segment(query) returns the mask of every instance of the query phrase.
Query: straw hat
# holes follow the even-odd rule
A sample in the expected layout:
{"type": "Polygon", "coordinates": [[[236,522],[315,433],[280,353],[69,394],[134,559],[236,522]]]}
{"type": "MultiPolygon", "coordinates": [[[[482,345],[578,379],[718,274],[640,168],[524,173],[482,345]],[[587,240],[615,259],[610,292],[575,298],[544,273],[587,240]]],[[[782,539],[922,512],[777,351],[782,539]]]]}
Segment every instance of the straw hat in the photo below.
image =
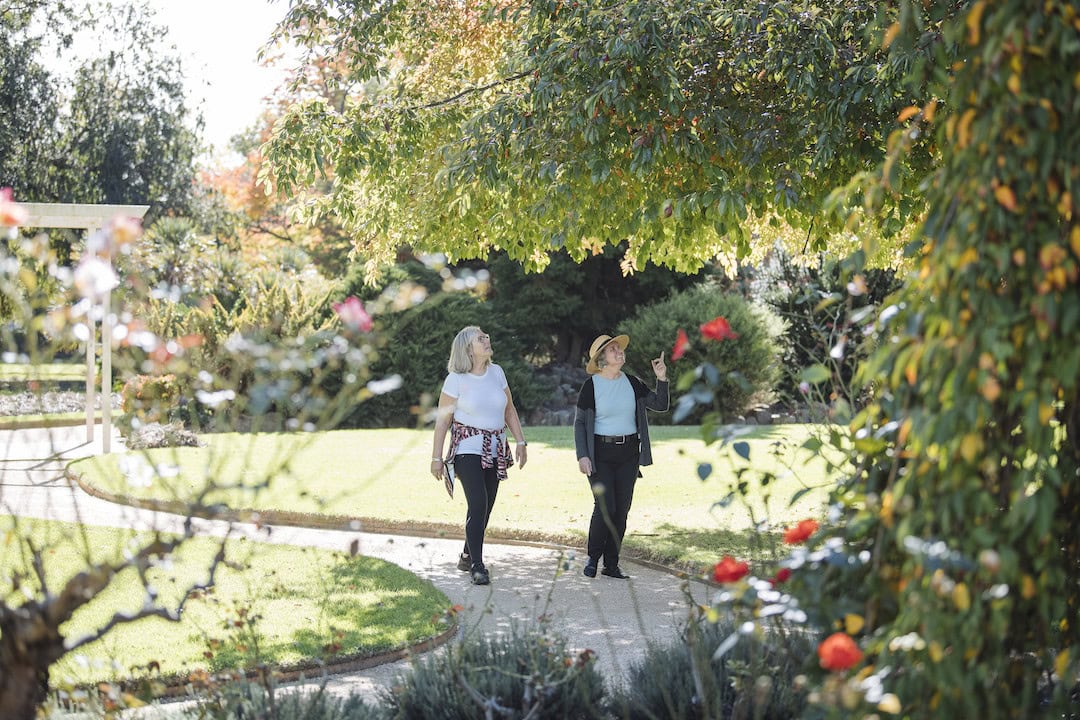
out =
{"type": "Polygon", "coordinates": [[[608,345],[613,342],[617,344],[621,349],[625,350],[629,343],[629,335],[620,335],[613,337],[606,335],[601,335],[594,340],[591,346],[589,354],[589,360],[586,366],[586,371],[590,374],[597,374],[600,370],[597,361],[608,345]]]}

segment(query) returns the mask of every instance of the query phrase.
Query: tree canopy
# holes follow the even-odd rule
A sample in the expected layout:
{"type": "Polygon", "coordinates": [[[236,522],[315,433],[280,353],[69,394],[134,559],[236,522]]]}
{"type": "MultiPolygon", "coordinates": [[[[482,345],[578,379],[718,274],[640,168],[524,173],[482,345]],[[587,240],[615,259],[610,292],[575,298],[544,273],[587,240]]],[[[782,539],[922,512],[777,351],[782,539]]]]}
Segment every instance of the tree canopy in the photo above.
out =
{"type": "MultiPolygon", "coordinates": [[[[340,84],[351,92],[341,108],[317,98],[296,104],[280,121],[265,151],[271,163],[263,177],[290,193],[330,176],[331,191],[309,195],[310,211],[337,214],[370,252],[386,254],[401,241],[470,258],[497,247],[532,268],[544,265],[548,251],[564,249],[578,260],[608,244],[629,243],[628,256],[641,267],[647,260],[688,271],[717,256],[730,260],[750,254],[752,230],[775,218],[802,230],[807,250],[820,249],[862,203],[860,192],[838,197],[825,212],[829,193],[883,164],[898,114],[921,97],[911,71],[933,60],[934,34],[900,52],[882,50],[880,29],[892,20],[878,4],[853,1],[833,4],[639,0],[599,3],[545,1],[528,3],[354,2],[307,0],[293,4],[279,31],[306,46],[311,57],[341,60],[340,84]]],[[[933,145],[922,138],[889,171],[890,189],[873,208],[874,235],[898,233],[924,206],[917,192],[894,192],[933,163],[933,145]]]]}

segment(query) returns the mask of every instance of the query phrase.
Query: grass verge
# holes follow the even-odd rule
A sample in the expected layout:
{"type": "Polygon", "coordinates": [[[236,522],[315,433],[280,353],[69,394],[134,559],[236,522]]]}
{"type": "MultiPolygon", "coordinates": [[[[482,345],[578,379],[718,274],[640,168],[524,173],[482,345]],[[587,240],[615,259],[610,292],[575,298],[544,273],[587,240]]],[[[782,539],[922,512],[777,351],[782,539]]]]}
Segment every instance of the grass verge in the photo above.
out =
{"type": "MultiPolygon", "coordinates": [[[[460,534],[466,507],[460,491],[452,500],[429,474],[431,432],[391,429],[335,431],[309,434],[205,435],[206,447],[159,449],[133,456],[115,455],[80,460],[71,467],[85,485],[108,495],[160,503],[187,503],[208,489],[202,504],[258,512],[274,522],[313,525],[339,525],[359,518],[365,530],[460,534]]],[[[713,564],[722,554],[761,558],[768,551],[752,528],[766,518],[781,526],[819,513],[838,469],[824,458],[800,447],[820,429],[806,424],[738,428],[744,446],[703,444],[697,427],[659,427],[652,429],[654,462],[638,481],[627,536],[627,550],[638,556],[692,570],[713,564]]],[[[502,486],[489,523],[491,537],[543,540],[581,545],[594,504],[588,482],[578,471],[570,427],[528,427],[529,461],[523,470],[514,470],[502,486]]]]}
{"type": "MultiPolygon", "coordinates": [[[[253,667],[260,663],[289,667],[318,657],[330,661],[378,655],[430,639],[448,628],[440,619],[449,606],[449,600],[430,583],[393,564],[373,558],[325,550],[262,543],[238,539],[228,541],[227,566],[220,569],[213,589],[188,602],[179,624],[154,617],[118,626],[102,638],[61,659],[51,675],[55,687],[151,677],[174,680],[201,670],[212,672],[253,667]]],[[[0,551],[0,571],[6,577],[20,577],[23,586],[32,585],[34,576],[22,551],[28,538],[45,554],[49,588],[54,592],[89,563],[118,557],[138,539],[134,532],[61,523],[0,517],[0,531],[7,540],[0,551]]],[[[193,580],[203,580],[218,544],[211,538],[195,538],[149,573],[164,606],[174,605],[193,580]]],[[[146,595],[133,570],[120,573],[106,591],[77,612],[61,629],[66,638],[80,638],[100,627],[117,611],[132,612],[140,608],[146,595]]],[[[7,602],[18,605],[23,589],[8,591],[7,602]]]]}

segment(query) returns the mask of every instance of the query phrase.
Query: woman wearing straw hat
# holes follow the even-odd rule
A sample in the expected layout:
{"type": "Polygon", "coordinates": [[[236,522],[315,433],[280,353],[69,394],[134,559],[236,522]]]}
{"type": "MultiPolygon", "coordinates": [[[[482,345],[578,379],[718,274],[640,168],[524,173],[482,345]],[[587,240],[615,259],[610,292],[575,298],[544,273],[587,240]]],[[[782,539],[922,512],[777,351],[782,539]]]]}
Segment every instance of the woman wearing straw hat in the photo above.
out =
{"type": "MultiPolygon", "coordinates": [[[[464,550],[458,561],[458,568],[470,572],[471,581],[479,586],[490,583],[490,574],[483,562],[484,536],[500,481],[507,478],[507,470],[516,460],[523,469],[527,458],[527,445],[504,373],[499,366],[491,362],[492,352],[490,338],[477,326],[462,328],[453,341],[448,364],[448,374],[441,392],[434,434],[434,444],[430,472],[438,479],[444,479],[448,467],[452,467],[466,495],[467,509],[464,550]],[[506,426],[516,439],[515,458],[511,456],[505,433],[506,426]],[[451,439],[449,453],[443,459],[443,448],[448,429],[451,439]]],[[[446,483],[452,495],[453,476],[446,483]]]]}
{"type": "Polygon", "coordinates": [[[595,577],[601,557],[604,565],[601,575],[621,579],[628,579],[619,566],[619,556],[639,467],[652,464],[646,410],[667,411],[669,402],[667,371],[662,354],[650,362],[657,381],[654,391],[637,377],[623,372],[629,337],[601,335],[592,343],[586,368],[590,376],[582,386],[577,402],[575,420],[575,442],[580,471],[589,477],[594,496],[594,510],[591,518],[587,546],[588,560],[583,570],[585,577],[595,577]]]}

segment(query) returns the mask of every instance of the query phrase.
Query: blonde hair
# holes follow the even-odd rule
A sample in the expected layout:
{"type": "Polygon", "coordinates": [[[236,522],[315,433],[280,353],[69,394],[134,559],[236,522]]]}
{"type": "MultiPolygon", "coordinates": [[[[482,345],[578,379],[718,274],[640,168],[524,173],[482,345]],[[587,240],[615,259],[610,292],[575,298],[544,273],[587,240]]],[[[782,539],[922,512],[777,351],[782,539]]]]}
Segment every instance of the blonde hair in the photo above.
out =
{"type": "MultiPolygon", "coordinates": [[[[484,333],[478,326],[467,326],[457,333],[453,341],[447,367],[449,373],[467,373],[472,370],[473,360],[471,344],[476,337],[484,333]]],[[[490,357],[485,363],[491,363],[490,357]]]]}

